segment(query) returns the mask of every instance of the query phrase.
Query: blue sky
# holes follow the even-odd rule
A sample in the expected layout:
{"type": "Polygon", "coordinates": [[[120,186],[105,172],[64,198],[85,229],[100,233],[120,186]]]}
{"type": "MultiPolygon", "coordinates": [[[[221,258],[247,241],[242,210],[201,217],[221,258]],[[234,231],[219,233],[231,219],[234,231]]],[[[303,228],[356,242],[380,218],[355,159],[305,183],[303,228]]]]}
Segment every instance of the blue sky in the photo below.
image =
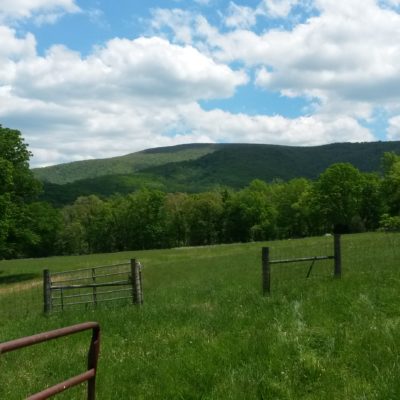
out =
{"type": "Polygon", "coordinates": [[[33,153],[32,166],[42,166],[84,159],[111,157],[154,147],[196,142],[220,142],[269,143],[300,146],[349,141],[400,140],[400,0],[255,0],[251,1],[201,0],[130,1],[76,0],[0,0],[0,125],[21,130],[33,153]]]}

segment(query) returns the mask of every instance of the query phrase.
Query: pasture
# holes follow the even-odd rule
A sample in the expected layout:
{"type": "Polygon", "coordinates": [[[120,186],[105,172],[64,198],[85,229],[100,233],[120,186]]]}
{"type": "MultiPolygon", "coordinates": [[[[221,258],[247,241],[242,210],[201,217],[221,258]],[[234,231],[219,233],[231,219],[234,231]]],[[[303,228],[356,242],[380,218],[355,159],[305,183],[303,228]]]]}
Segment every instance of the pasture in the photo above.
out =
{"type": "MultiPolygon", "coordinates": [[[[261,296],[261,246],[270,246],[273,258],[305,257],[332,253],[333,239],[326,237],[271,242],[227,245],[40,259],[0,261],[0,342],[85,321],[98,321],[103,329],[97,381],[97,399],[336,399],[400,399],[400,234],[373,233],[342,236],[342,279],[332,279],[333,260],[317,262],[307,280],[308,263],[273,265],[271,275],[271,296],[261,296]],[[79,308],[46,316],[42,314],[42,270],[46,268],[55,271],[116,263],[136,258],[144,265],[143,274],[144,305],[140,307],[124,304],[104,305],[94,309],[79,308]]],[[[18,399],[84,371],[89,335],[79,334],[0,356],[0,399],[18,399]]],[[[85,399],[85,386],[70,390],[56,398],[62,399],[85,399]]]]}

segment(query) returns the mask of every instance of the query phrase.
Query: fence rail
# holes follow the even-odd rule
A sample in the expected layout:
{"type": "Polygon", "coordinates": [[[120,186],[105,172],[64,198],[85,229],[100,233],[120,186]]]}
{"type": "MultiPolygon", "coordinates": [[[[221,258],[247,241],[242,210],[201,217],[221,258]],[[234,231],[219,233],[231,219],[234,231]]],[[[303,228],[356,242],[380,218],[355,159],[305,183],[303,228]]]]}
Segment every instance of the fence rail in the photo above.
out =
{"type": "Polygon", "coordinates": [[[135,258],[129,262],[105,266],[96,267],[52,273],[48,270],[43,270],[43,286],[44,312],[48,313],[51,311],[62,311],[67,307],[86,304],[95,306],[100,303],[127,299],[140,306],[143,302],[142,279],[141,273],[142,265],[135,258]],[[119,288],[127,285],[126,289],[119,288]],[[117,272],[114,268],[118,268],[117,272]],[[125,279],[121,278],[125,275],[125,279]]]}
{"type": "Polygon", "coordinates": [[[2,343],[0,343],[0,355],[9,352],[44,342],[73,334],[87,330],[92,330],[92,335],[88,355],[88,370],[85,372],[28,397],[27,400],[43,400],[55,395],[84,382],[88,381],[87,392],[87,400],[95,400],[95,389],[97,365],[100,349],[100,325],[96,322],[87,322],[84,323],[58,329],[2,343]]]}

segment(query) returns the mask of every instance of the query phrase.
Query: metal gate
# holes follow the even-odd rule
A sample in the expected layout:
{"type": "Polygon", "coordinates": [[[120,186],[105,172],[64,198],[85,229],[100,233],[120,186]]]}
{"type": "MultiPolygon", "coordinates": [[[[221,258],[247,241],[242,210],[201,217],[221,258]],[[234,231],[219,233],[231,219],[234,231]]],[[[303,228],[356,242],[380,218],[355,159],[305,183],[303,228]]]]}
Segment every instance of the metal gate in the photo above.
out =
{"type": "Polygon", "coordinates": [[[88,353],[88,367],[87,371],[83,373],[28,397],[27,400],[43,400],[62,392],[70,388],[86,381],[88,382],[87,393],[87,400],[95,400],[95,386],[97,366],[100,347],[100,325],[96,322],[87,322],[79,324],[26,337],[2,343],[0,343],[0,355],[12,351],[54,339],[92,329],[92,334],[91,341],[88,353]]]}
{"type": "Polygon", "coordinates": [[[143,266],[136,259],[132,259],[130,262],[111,265],[52,273],[48,270],[43,271],[44,312],[47,313],[51,311],[62,311],[73,306],[86,305],[96,306],[100,303],[127,299],[135,304],[143,304],[142,279],[141,271],[143,266]]]}

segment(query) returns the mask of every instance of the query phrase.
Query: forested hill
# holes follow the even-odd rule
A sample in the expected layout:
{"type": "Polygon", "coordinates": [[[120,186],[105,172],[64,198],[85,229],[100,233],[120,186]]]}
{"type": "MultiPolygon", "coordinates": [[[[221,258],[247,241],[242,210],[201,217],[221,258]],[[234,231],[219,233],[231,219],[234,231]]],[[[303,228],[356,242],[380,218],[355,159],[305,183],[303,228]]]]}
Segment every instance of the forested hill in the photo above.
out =
{"type": "Polygon", "coordinates": [[[195,144],[151,149],[121,157],[101,160],[82,161],[34,170],[35,175],[45,183],[45,199],[57,204],[67,204],[80,195],[98,194],[107,196],[116,193],[128,193],[145,185],[167,191],[177,191],[196,192],[206,190],[218,185],[240,188],[257,178],[269,182],[275,179],[288,180],[297,177],[315,178],[331,164],[339,162],[349,162],[364,172],[379,171],[382,153],[393,151],[400,154],[400,142],[340,143],[310,147],[301,147],[255,144],[195,144]]]}
{"type": "Polygon", "coordinates": [[[42,181],[59,184],[64,184],[84,179],[93,178],[110,175],[125,174],[131,174],[152,166],[163,165],[172,162],[178,162],[196,159],[214,151],[218,145],[210,144],[190,144],[188,145],[182,145],[150,149],[113,158],[88,160],[79,161],[41,168],[32,169],[35,177],[42,181]]]}

